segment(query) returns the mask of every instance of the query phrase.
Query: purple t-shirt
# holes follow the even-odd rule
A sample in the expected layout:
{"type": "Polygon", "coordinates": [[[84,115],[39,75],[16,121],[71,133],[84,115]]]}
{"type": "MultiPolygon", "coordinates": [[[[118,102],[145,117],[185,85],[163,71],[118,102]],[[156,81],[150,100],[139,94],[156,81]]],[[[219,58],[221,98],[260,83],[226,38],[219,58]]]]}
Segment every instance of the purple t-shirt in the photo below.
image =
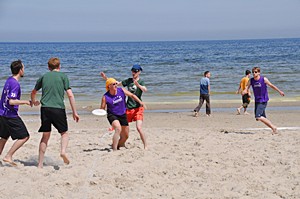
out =
{"type": "Polygon", "coordinates": [[[9,100],[11,99],[15,99],[20,100],[21,94],[21,90],[19,82],[14,78],[13,77],[9,77],[6,81],[4,86],[1,98],[0,105],[0,115],[6,117],[13,118],[18,117],[18,111],[19,105],[15,105],[13,106],[9,104],[9,100]]]}
{"type": "Polygon", "coordinates": [[[126,97],[124,91],[123,92],[122,88],[117,88],[117,93],[116,95],[112,95],[108,92],[107,91],[104,95],[106,100],[107,108],[107,112],[112,114],[120,116],[125,114],[126,112],[126,97]]]}
{"type": "Polygon", "coordinates": [[[264,81],[264,77],[262,76],[261,75],[259,80],[256,80],[253,78],[250,79],[251,84],[254,94],[255,98],[255,102],[261,103],[266,102],[268,102],[269,98],[268,95],[267,86],[265,82],[264,81]]]}

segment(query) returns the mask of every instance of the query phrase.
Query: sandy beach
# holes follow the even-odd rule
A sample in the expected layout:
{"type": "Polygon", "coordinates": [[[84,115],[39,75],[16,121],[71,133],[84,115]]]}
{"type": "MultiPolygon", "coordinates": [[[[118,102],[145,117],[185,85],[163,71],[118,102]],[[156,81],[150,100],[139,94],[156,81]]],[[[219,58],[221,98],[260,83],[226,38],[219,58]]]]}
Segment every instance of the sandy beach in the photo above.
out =
{"type": "MultiPolygon", "coordinates": [[[[146,112],[143,126],[149,142],[149,150],[145,151],[134,124],[130,124],[130,136],[127,143],[127,149],[123,148],[116,152],[112,152],[110,148],[112,132],[108,130],[110,126],[106,118],[89,114],[82,114],[79,123],[72,122],[71,115],[68,116],[70,137],[68,152],[71,161],[70,165],[64,165],[62,160],[59,156],[59,147],[60,135],[54,129],[46,154],[45,165],[43,169],[37,169],[38,146],[41,136],[37,131],[40,124],[39,114],[22,115],[25,109],[21,108],[20,113],[32,137],[14,156],[14,160],[19,166],[11,167],[1,161],[1,193],[0,198],[122,198],[300,198],[300,110],[267,110],[267,116],[274,124],[278,126],[280,135],[272,135],[270,130],[260,122],[256,122],[253,115],[236,115],[236,109],[241,103],[221,103],[212,102],[212,117],[206,117],[202,107],[200,117],[196,118],[192,116],[192,109],[198,104],[148,104],[148,110],[179,109],[190,109],[190,111],[170,112],[146,112]],[[232,111],[214,111],[214,107],[232,108],[232,111]]],[[[268,106],[293,107],[299,107],[299,101],[294,102],[271,102],[268,106]]],[[[96,103],[85,107],[80,102],[76,104],[81,111],[88,112],[94,108],[98,108],[96,103]]],[[[13,140],[9,140],[1,156],[1,160],[11,145],[13,140]]]]}

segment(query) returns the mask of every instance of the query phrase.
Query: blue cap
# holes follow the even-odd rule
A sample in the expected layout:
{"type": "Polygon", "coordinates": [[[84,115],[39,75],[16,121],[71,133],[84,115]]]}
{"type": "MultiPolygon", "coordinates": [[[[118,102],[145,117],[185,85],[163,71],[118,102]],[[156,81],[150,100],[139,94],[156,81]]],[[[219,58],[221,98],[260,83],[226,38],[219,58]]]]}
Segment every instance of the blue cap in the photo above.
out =
{"type": "Polygon", "coordinates": [[[133,70],[137,72],[138,71],[142,71],[143,70],[141,66],[137,64],[133,65],[131,70],[133,70]]]}

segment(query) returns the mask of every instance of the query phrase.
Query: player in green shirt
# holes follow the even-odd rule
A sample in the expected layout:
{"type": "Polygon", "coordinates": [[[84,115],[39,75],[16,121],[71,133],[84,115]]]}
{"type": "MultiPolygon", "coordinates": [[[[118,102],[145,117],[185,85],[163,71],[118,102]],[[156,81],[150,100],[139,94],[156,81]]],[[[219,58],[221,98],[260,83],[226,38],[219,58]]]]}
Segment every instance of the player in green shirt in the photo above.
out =
{"type": "Polygon", "coordinates": [[[60,72],[60,62],[59,58],[50,58],[48,62],[48,67],[50,71],[45,74],[37,80],[35,87],[32,91],[31,96],[32,103],[37,107],[41,102],[41,126],[38,132],[43,132],[39,147],[39,153],[38,168],[43,168],[43,163],[44,157],[50,136],[51,130],[51,124],[55,127],[61,135],[61,150],[60,155],[63,160],[65,164],[69,164],[70,162],[66,154],[66,149],[68,145],[69,140],[67,119],[66,114],[64,102],[64,94],[66,91],[70,103],[73,115],[73,119],[77,122],[79,121],[79,116],[77,113],[75,105],[75,99],[72,91],[69,85],[69,79],[64,73],[60,72]],[[42,88],[42,96],[40,102],[36,100],[36,92],[42,88]]]}
{"type": "MultiPolygon", "coordinates": [[[[144,107],[134,100],[132,98],[128,97],[126,105],[127,107],[126,113],[128,122],[131,122],[136,121],[136,128],[139,133],[141,138],[144,145],[144,149],[148,149],[147,141],[146,140],[146,136],[142,129],[143,120],[144,116],[144,107]]],[[[139,76],[142,70],[143,70],[141,66],[136,64],[132,66],[131,70],[132,74],[132,78],[130,78],[126,79],[121,82],[118,83],[118,85],[121,85],[127,88],[130,92],[134,94],[141,100],[142,94],[142,93],[147,91],[144,81],[141,80],[139,76]]],[[[104,72],[99,73],[101,74],[102,78],[106,80],[107,78],[104,72]]]]}

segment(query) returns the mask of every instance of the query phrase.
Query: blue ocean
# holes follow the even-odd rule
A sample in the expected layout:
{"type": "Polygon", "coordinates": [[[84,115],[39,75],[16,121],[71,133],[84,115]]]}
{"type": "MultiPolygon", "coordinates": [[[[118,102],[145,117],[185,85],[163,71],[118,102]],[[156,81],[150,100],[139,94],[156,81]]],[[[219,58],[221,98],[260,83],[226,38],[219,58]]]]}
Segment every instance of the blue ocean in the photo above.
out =
{"type": "MultiPolygon", "coordinates": [[[[47,62],[50,57],[59,57],[61,61],[61,71],[67,74],[70,79],[71,86],[77,100],[89,100],[98,101],[105,92],[105,82],[100,77],[99,72],[104,71],[108,77],[113,77],[120,81],[131,76],[131,66],[138,63],[144,68],[141,77],[145,82],[149,92],[143,94],[143,100],[147,102],[181,102],[198,101],[199,91],[199,83],[204,71],[208,70],[212,73],[211,80],[212,100],[226,100],[241,99],[235,92],[239,85],[240,80],[244,75],[245,70],[257,66],[261,67],[261,74],[267,77],[272,83],[285,92],[287,98],[299,100],[300,92],[299,82],[300,76],[300,39],[265,39],[261,40],[194,41],[138,42],[120,42],[70,43],[0,43],[0,65],[1,69],[0,80],[1,89],[6,79],[10,74],[10,63],[15,60],[20,59],[25,63],[25,76],[21,81],[22,93],[26,95],[30,93],[39,77],[48,71],[47,62]]],[[[271,98],[280,96],[276,92],[270,89],[271,98]]]]}

